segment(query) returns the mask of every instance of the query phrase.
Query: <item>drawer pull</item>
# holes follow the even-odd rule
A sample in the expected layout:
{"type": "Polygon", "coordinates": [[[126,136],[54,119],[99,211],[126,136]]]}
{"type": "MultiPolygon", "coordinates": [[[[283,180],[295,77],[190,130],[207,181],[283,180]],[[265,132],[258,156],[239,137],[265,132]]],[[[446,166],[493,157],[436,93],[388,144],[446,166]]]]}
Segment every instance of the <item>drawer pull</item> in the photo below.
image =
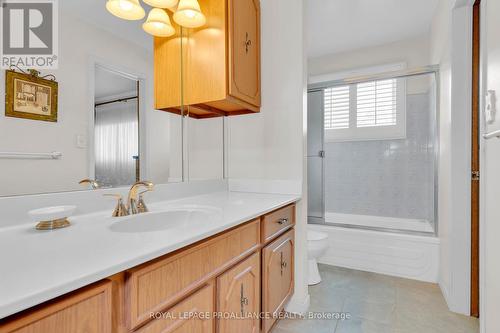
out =
{"type": "Polygon", "coordinates": [[[280,219],[276,222],[280,225],[282,225],[288,223],[288,219],[286,218],[282,218],[284,219],[280,219]]]}

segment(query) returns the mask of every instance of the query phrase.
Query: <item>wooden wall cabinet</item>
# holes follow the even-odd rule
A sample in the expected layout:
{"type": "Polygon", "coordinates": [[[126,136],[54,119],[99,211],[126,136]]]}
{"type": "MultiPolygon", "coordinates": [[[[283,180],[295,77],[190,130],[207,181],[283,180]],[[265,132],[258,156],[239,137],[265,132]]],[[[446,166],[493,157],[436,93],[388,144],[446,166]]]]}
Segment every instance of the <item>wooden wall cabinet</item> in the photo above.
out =
{"type": "Polygon", "coordinates": [[[92,333],[213,333],[246,333],[271,332],[277,318],[261,319],[259,315],[262,311],[271,315],[280,313],[293,291],[295,205],[290,205],[164,256],[112,276],[88,286],[0,321],[0,333],[36,333],[59,332],[92,333]],[[222,312],[223,316],[213,316],[222,312]]]}
{"type": "Polygon", "coordinates": [[[259,112],[261,103],[260,72],[260,0],[199,0],[201,9],[207,18],[206,26],[195,29],[182,29],[177,26],[178,34],[169,38],[155,38],[154,51],[155,79],[155,109],[179,113],[182,105],[188,106],[189,115],[195,118],[204,118],[235,115],[259,112]]]}

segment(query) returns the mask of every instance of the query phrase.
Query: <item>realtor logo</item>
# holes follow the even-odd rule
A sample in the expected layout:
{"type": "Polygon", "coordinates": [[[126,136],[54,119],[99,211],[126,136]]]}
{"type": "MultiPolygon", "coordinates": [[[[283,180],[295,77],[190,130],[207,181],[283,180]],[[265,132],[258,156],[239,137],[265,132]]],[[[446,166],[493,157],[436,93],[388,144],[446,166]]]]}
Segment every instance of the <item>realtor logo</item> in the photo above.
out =
{"type": "Polygon", "coordinates": [[[23,69],[57,69],[58,38],[57,34],[58,30],[57,19],[58,19],[57,0],[0,0],[1,7],[0,44],[1,68],[8,69],[14,66],[23,69]]]}

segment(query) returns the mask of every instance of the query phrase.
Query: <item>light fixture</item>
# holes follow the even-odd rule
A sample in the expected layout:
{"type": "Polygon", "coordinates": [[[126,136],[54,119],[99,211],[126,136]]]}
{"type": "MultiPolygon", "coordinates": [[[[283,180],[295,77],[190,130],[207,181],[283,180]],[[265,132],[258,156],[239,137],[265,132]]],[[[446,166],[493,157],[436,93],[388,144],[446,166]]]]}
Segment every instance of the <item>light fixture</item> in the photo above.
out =
{"type": "Polygon", "coordinates": [[[143,0],[145,3],[153,7],[160,8],[172,8],[176,6],[178,2],[178,0],[143,0]]]}
{"type": "Polygon", "coordinates": [[[127,20],[139,20],[141,19],[146,15],[144,10],[139,3],[139,0],[107,0],[106,7],[109,12],[118,17],[127,20]]]}
{"type": "Polygon", "coordinates": [[[167,13],[164,9],[157,8],[153,8],[150,12],[146,21],[142,26],[145,31],[150,34],[154,36],[161,37],[167,37],[171,36],[175,34],[175,30],[171,24],[169,17],[167,13]]]}
{"type": "Polygon", "coordinates": [[[180,0],[179,4],[176,11],[173,16],[175,22],[184,27],[191,28],[196,28],[205,25],[206,19],[204,15],[201,11],[199,4],[197,0],[180,0]]]}

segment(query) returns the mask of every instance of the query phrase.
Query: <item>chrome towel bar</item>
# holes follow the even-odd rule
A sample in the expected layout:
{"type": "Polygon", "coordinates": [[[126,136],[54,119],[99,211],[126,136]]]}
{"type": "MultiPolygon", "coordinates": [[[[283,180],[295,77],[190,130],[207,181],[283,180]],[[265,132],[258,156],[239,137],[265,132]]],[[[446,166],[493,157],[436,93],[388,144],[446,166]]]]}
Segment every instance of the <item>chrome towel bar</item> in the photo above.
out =
{"type": "Polygon", "coordinates": [[[53,151],[55,152],[43,153],[36,153],[14,152],[0,152],[0,159],[59,159],[63,156],[61,152],[53,151]]]}

